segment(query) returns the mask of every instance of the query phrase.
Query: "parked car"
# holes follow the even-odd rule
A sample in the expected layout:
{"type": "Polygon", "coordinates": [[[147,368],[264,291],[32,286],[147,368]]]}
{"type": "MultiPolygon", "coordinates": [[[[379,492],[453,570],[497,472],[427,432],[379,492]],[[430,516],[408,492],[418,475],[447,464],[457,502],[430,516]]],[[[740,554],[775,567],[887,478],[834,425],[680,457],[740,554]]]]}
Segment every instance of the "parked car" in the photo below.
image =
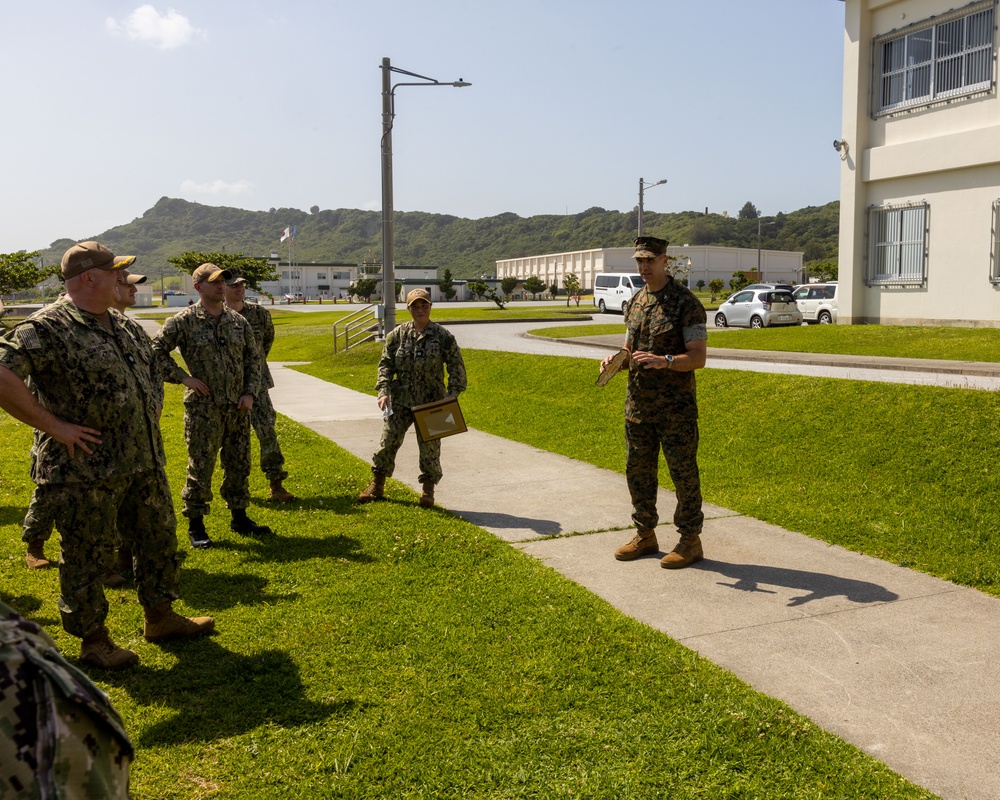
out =
{"type": "Polygon", "coordinates": [[[623,312],[633,295],[643,287],[644,283],[641,277],[636,273],[600,273],[595,276],[594,296],[593,301],[603,314],[610,309],[623,312]]]}
{"type": "Polygon", "coordinates": [[[716,328],[737,327],[757,328],[802,325],[802,315],[791,292],[785,290],[767,289],[744,289],[726,300],[719,308],[715,317],[716,328]]]}
{"type": "Polygon", "coordinates": [[[803,320],[809,324],[829,324],[837,322],[838,310],[838,284],[834,281],[821,284],[810,284],[801,286],[795,289],[793,295],[802,314],[803,320]]]}
{"type": "Polygon", "coordinates": [[[747,290],[762,289],[770,289],[783,290],[791,292],[795,289],[791,284],[781,283],[759,283],[757,284],[752,284],[743,288],[747,290]]]}

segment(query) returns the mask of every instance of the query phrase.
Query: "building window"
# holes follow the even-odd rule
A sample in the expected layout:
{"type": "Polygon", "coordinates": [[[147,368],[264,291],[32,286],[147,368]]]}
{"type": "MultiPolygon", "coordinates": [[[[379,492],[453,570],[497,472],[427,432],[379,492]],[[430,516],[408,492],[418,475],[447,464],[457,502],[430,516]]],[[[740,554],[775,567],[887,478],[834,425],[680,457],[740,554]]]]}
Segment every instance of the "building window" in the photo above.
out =
{"type": "Polygon", "coordinates": [[[993,86],[994,0],[985,0],[955,11],[875,39],[873,61],[875,73],[873,107],[873,117],[958,96],[991,90],[993,86]]]}
{"type": "Polygon", "coordinates": [[[993,202],[992,211],[991,261],[991,270],[990,277],[991,283],[1000,284],[1000,199],[993,202]]]}
{"type": "Polygon", "coordinates": [[[926,282],[927,242],[929,207],[928,203],[916,203],[898,206],[873,206],[868,209],[868,255],[866,269],[866,284],[870,286],[921,286],[926,282]]]}
{"type": "Polygon", "coordinates": [[[316,276],[317,280],[326,280],[326,273],[325,271],[323,272],[317,272],[316,276]]]}

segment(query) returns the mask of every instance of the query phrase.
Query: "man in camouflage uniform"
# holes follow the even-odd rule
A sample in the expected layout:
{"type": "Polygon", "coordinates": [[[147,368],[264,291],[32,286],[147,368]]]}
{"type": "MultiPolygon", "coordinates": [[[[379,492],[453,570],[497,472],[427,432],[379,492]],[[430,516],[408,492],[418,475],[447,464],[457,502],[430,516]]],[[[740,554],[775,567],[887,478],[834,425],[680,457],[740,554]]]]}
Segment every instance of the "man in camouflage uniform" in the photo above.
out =
{"type": "MultiPolygon", "coordinates": [[[[704,517],[697,460],[698,434],[695,371],[705,366],[707,341],[706,312],[698,299],[668,273],[667,241],[653,237],[637,237],[634,256],[645,287],[633,297],[625,313],[627,332],[625,346],[630,356],[625,412],[625,429],[627,449],[626,475],[633,505],[633,521],[638,531],[632,540],[615,551],[616,560],[630,560],[660,551],[654,530],[659,520],[656,508],[659,452],[662,448],[676,492],[674,523],[681,537],[676,547],[661,559],[661,566],[670,570],[685,567],[704,558],[700,537],[704,517]]],[[[612,356],[601,362],[604,370],[612,356]]]]}
{"type": "Polygon", "coordinates": [[[242,535],[269,534],[271,529],[257,524],[247,516],[246,510],[250,503],[249,485],[250,463],[250,413],[259,384],[261,359],[249,323],[240,315],[225,306],[225,280],[230,274],[209,262],[195,269],[192,275],[200,300],[165,321],[152,343],[160,371],[168,382],[184,384],[185,433],[188,455],[183,514],[189,519],[189,538],[194,548],[208,548],[212,543],[204,527],[204,517],[210,510],[213,471],[221,449],[221,462],[224,473],[221,494],[231,512],[231,530],[242,535]],[[170,353],[178,347],[190,374],[173,361],[170,353]]]}
{"type": "MultiPolygon", "coordinates": [[[[366,503],[383,497],[385,479],[393,474],[396,455],[407,431],[414,421],[411,407],[459,395],[467,386],[465,366],[458,344],[450,332],[430,320],[431,304],[428,291],[416,288],[407,295],[407,305],[412,321],[400,325],[387,335],[378,370],[377,387],[379,407],[386,416],[379,448],[373,457],[373,481],[358,497],[359,502],[366,503]],[[448,385],[446,391],[444,379],[445,366],[448,373],[448,385]]],[[[428,509],[434,505],[434,486],[441,481],[440,440],[423,441],[418,432],[419,461],[422,490],[419,505],[428,509]]]]}
{"type": "Polygon", "coordinates": [[[135,752],[119,715],[106,696],[86,675],[63,659],[51,638],[35,623],[25,619],[0,602],[0,732],[0,797],[25,798],[73,797],[99,800],[128,799],[129,769],[135,752]]]}
{"type": "Polygon", "coordinates": [[[37,312],[0,339],[0,407],[41,432],[33,477],[36,484],[50,486],[62,543],[59,608],[66,632],[82,638],[81,661],[112,670],[138,663],[137,654],[114,645],[104,624],[109,609],[101,583],[114,558],[114,535],[119,508],[126,506],[137,521],[134,529],[123,533],[135,556],[135,576],[139,600],[145,611],[144,636],[150,641],[207,634],[215,627],[211,617],[189,619],[172,612],[171,603],[177,598],[178,570],[176,527],[158,422],[160,391],[151,369],[153,354],[147,338],[134,335],[117,312],[111,311],[119,271],[133,257],[118,257],[97,242],[77,243],[62,256],[61,268],[67,296],[37,312]],[[23,382],[30,377],[38,399],[23,382]]]}
{"type": "Polygon", "coordinates": [[[284,469],[285,460],[278,441],[275,428],[277,416],[270,399],[269,391],[274,385],[267,361],[275,336],[274,326],[269,312],[263,307],[255,303],[249,305],[245,301],[246,280],[239,271],[229,270],[231,275],[226,281],[226,306],[243,316],[250,325],[261,357],[261,380],[251,411],[251,425],[258,438],[260,446],[260,467],[269,482],[271,499],[280,503],[292,502],[296,498],[283,487],[283,480],[287,479],[288,473],[284,469]]]}

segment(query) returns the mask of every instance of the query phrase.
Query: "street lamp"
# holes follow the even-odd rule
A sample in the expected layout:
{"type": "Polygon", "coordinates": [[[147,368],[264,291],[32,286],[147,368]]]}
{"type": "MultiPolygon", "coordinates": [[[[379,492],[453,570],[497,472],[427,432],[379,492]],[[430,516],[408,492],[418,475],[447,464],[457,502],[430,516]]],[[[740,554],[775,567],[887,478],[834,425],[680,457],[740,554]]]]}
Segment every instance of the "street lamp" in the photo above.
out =
{"type": "Polygon", "coordinates": [[[645,188],[650,188],[667,183],[666,178],[655,182],[645,182],[643,178],[639,178],[639,193],[638,216],[638,235],[640,238],[643,234],[643,210],[644,192],[645,188]]]}
{"type": "MultiPolygon", "coordinates": [[[[758,282],[764,282],[764,276],[762,271],[761,256],[761,233],[763,221],[763,218],[758,217],[758,236],[757,259],[757,266],[758,282]]],[[[774,225],[774,220],[770,220],[765,224],[774,225]]]]}
{"type": "Polygon", "coordinates": [[[382,72],[382,133],[381,148],[382,178],[382,239],[384,326],[386,334],[395,328],[395,303],[396,293],[394,273],[393,189],[392,172],[392,144],[391,135],[394,116],[394,92],[398,86],[439,86],[466,87],[472,85],[461,80],[443,83],[431,78],[390,66],[390,58],[383,58],[380,68],[382,72]],[[420,82],[402,82],[391,85],[392,72],[419,78],[420,82]]]}

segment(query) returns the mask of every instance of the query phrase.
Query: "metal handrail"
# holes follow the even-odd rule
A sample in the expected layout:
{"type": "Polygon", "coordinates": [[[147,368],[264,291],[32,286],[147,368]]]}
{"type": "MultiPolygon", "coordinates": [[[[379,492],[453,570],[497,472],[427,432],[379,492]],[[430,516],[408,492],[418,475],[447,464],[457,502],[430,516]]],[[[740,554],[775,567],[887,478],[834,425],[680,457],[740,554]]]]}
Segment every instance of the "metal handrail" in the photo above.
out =
{"type": "Polygon", "coordinates": [[[380,331],[380,322],[375,311],[377,304],[371,304],[335,322],[333,326],[333,337],[334,353],[338,353],[338,339],[343,334],[345,351],[359,344],[376,339],[380,331]],[[362,335],[352,341],[352,336],[360,331],[362,335]],[[343,326],[341,332],[337,332],[339,326],[343,326]]]}

